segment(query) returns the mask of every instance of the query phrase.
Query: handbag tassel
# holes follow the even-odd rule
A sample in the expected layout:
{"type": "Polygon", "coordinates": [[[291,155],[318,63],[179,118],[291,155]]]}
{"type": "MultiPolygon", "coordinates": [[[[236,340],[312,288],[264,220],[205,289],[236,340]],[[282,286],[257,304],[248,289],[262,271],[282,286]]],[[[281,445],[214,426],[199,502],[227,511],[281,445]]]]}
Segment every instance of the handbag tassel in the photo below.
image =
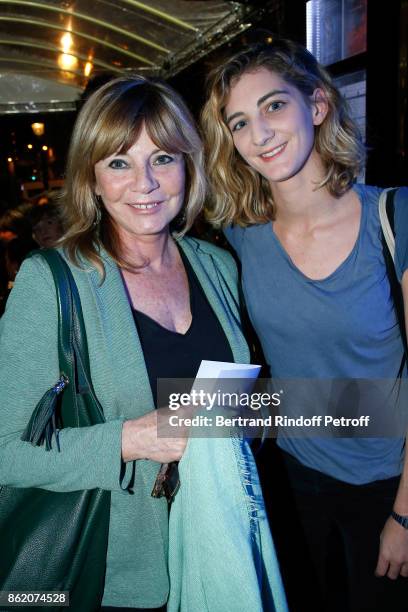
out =
{"type": "Polygon", "coordinates": [[[28,424],[21,437],[21,440],[29,442],[35,446],[41,446],[45,443],[47,452],[53,448],[51,442],[53,434],[55,436],[58,452],[60,452],[59,436],[58,435],[59,431],[56,426],[56,415],[57,397],[65,388],[68,384],[69,380],[63,373],[56,384],[46,392],[38,403],[32,415],[28,424]]]}

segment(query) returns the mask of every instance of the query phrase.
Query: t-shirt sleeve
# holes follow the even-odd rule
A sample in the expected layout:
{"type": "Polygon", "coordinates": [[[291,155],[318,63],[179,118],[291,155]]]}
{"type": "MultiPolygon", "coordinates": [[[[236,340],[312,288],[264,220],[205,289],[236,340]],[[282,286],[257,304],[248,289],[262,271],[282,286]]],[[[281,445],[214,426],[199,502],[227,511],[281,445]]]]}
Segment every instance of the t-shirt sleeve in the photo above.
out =
{"type": "Polygon", "coordinates": [[[404,272],[408,267],[408,187],[402,187],[397,190],[394,202],[394,216],[395,238],[396,247],[395,258],[395,266],[399,280],[401,281],[404,272]]]}
{"type": "Polygon", "coordinates": [[[235,225],[231,225],[224,228],[224,233],[228,241],[235,251],[239,259],[241,259],[242,253],[242,245],[244,236],[245,228],[235,225]]]}

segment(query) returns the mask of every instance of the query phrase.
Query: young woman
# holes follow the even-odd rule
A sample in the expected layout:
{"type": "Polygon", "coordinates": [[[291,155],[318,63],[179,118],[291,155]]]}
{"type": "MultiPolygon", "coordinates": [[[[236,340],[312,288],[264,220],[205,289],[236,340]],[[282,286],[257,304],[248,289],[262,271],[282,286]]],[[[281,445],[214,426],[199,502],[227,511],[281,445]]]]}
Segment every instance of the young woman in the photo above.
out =
{"type": "MultiPolygon", "coordinates": [[[[213,199],[207,216],[217,226],[224,229],[241,262],[243,288],[248,310],[273,377],[317,382],[326,379],[386,379],[392,388],[399,371],[404,351],[383,257],[378,205],[379,189],[354,183],[364,163],[364,147],[345,103],[326,72],[305,48],[293,42],[282,40],[248,47],[215,69],[209,77],[209,94],[202,116],[213,199]]],[[[350,610],[406,610],[408,565],[408,530],[400,524],[408,514],[408,468],[403,459],[404,439],[404,431],[399,438],[357,438],[282,437],[278,439],[320,584],[322,610],[334,610],[337,603],[328,600],[327,563],[333,531],[341,539],[346,557],[350,610]]],[[[400,188],[395,199],[396,265],[406,305],[408,300],[408,191],[400,188]]],[[[291,549],[299,574],[305,572],[295,549],[291,549]]],[[[328,407],[316,405],[316,414],[323,414],[328,407]]],[[[317,594],[314,609],[318,609],[317,594]]]]}

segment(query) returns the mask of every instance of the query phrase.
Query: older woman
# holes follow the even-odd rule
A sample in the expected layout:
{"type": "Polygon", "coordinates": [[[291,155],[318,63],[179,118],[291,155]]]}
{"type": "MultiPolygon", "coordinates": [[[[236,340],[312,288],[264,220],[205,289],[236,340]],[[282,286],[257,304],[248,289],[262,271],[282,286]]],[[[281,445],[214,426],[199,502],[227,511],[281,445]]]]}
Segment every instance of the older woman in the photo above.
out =
{"type": "Polygon", "coordinates": [[[201,144],[191,117],[180,97],[164,84],[139,77],[127,77],[110,82],[93,94],[84,106],[75,125],[69,156],[63,203],[65,233],[60,248],[73,273],[81,300],[88,342],[93,384],[107,422],[91,427],[64,429],[60,432],[61,452],[32,446],[19,439],[38,400],[58,377],[56,294],[49,269],[40,257],[32,257],[23,264],[3,317],[0,339],[0,383],[1,395],[0,482],[15,487],[37,487],[58,492],[97,488],[111,491],[111,508],[103,607],[160,609],[166,604],[169,590],[167,564],[168,510],[166,500],[150,497],[160,464],[181,458],[186,443],[182,438],[165,439],[157,436],[155,402],[156,382],[159,377],[194,377],[202,359],[249,362],[248,350],[240,328],[235,266],[230,256],[214,246],[184,236],[201,208],[205,193],[201,144]],[[135,465],[134,495],[125,490],[135,465]],[[178,230],[172,234],[171,224],[178,230]]]}

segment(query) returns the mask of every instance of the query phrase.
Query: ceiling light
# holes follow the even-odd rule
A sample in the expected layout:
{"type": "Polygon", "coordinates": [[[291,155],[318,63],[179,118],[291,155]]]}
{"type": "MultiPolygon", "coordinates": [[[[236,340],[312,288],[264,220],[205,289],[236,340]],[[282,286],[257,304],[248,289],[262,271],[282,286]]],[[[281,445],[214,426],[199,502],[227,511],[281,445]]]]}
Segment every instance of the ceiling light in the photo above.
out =
{"type": "Polygon", "coordinates": [[[69,53],[70,50],[73,45],[73,40],[72,36],[70,32],[66,32],[61,36],[60,43],[61,41],[61,46],[64,53],[69,53]]]}
{"type": "Polygon", "coordinates": [[[93,64],[89,61],[85,63],[84,72],[85,77],[89,77],[93,69],[93,64]]]}
{"type": "Polygon", "coordinates": [[[58,56],[58,63],[61,69],[66,70],[72,70],[76,68],[78,64],[78,59],[74,56],[69,54],[63,53],[58,56]]]}
{"type": "Polygon", "coordinates": [[[36,136],[42,136],[44,133],[44,127],[45,129],[44,123],[38,122],[36,122],[30,125],[33,131],[36,136]]]}

